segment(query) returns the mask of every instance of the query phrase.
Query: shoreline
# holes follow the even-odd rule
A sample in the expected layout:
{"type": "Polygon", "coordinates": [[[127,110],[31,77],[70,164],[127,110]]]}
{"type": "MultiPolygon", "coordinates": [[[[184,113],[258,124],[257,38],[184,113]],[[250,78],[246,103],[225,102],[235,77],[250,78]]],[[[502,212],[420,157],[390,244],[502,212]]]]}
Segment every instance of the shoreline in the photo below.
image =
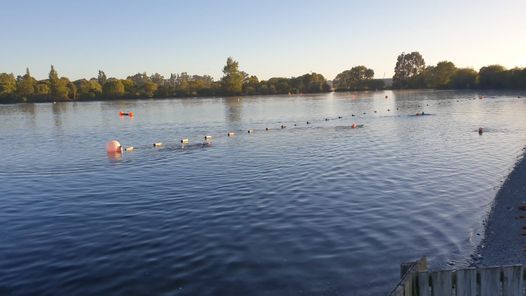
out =
{"type": "Polygon", "coordinates": [[[488,215],[484,223],[484,237],[480,242],[473,257],[473,265],[477,267],[488,266],[494,266],[520,264],[526,264],[526,151],[524,147],[522,156],[519,157],[513,169],[507,177],[498,191],[488,215]]]}

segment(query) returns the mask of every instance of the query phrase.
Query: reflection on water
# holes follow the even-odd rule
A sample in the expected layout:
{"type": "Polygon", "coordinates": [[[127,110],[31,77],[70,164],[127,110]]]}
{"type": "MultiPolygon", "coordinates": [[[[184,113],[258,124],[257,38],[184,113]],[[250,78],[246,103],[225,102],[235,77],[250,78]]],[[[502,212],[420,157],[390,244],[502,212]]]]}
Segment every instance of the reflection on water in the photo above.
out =
{"type": "Polygon", "coordinates": [[[29,104],[0,106],[0,144],[3,153],[0,162],[0,225],[0,294],[109,295],[149,294],[210,295],[373,295],[385,293],[398,280],[398,264],[427,254],[434,267],[465,266],[482,233],[482,221],[500,184],[512,167],[526,141],[526,101],[514,93],[431,91],[405,91],[397,92],[369,92],[287,96],[29,104]],[[112,138],[135,148],[133,152],[107,156],[104,145],[112,138]],[[212,145],[202,146],[204,134],[213,136],[212,145]],[[119,111],[134,111],[135,118],[117,116],[119,111]],[[163,142],[163,148],[152,148],[153,142],[163,142]],[[189,138],[190,144],[181,146],[181,138],[189,138]],[[236,137],[226,137],[227,131],[236,131],[236,137]],[[420,111],[434,116],[413,116],[420,111]],[[484,135],[478,135],[478,127],[485,127],[484,135]],[[364,128],[352,128],[352,124],[363,124],[364,128]]]}
{"type": "Polygon", "coordinates": [[[221,100],[224,102],[225,107],[226,121],[229,123],[237,123],[241,122],[241,116],[243,105],[243,99],[240,97],[228,97],[230,98],[225,98],[221,100]]]}

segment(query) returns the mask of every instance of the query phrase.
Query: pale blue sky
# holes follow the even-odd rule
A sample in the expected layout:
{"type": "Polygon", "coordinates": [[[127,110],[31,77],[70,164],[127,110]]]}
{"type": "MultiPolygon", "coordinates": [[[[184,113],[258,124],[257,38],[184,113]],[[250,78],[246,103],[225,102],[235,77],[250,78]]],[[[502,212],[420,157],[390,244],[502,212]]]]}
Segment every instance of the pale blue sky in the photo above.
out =
{"type": "Polygon", "coordinates": [[[227,56],[232,56],[240,62],[241,69],[262,79],[274,76],[297,76],[311,71],[321,73],[331,80],[338,72],[363,64],[373,69],[379,78],[392,76],[397,55],[404,51],[421,51],[428,65],[447,59],[459,66],[478,68],[485,65],[499,63],[507,67],[526,66],[526,0],[432,1],[347,1],[271,0],[265,1],[209,0],[176,1],[162,0],[70,0],[40,1],[18,0],[0,0],[0,72],[23,73],[28,66],[39,80],[47,76],[50,64],[54,64],[60,74],[73,79],[96,76],[98,69],[103,69],[107,75],[121,78],[137,72],[158,72],[166,76],[170,73],[186,71],[191,74],[209,74],[218,79],[227,56]]]}

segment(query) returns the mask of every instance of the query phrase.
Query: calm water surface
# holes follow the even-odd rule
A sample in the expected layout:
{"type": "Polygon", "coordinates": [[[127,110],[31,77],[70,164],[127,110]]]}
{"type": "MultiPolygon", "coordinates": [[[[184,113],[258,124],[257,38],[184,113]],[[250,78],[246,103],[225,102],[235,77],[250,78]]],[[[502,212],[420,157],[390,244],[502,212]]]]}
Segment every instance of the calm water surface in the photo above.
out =
{"type": "Polygon", "coordinates": [[[433,267],[465,266],[483,233],[483,220],[499,187],[526,145],[526,100],[521,93],[409,91],[290,96],[30,104],[0,106],[0,226],[0,295],[384,295],[397,282],[400,262],[428,255],[433,267]],[[112,138],[137,149],[120,157],[107,157],[104,143],[112,138]],[[201,147],[203,135],[213,135],[212,146],[201,147]],[[118,111],[135,111],[135,118],[118,117],[118,111]],[[184,137],[190,138],[190,145],[182,149],[178,141],[184,137]],[[166,147],[156,150],[150,145],[162,141],[166,147]],[[488,130],[480,137],[476,131],[480,125],[488,130]],[[421,110],[433,116],[410,116],[421,110]],[[350,129],[352,123],[365,124],[364,128],[350,129]],[[228,131],[237,132],[235,137],[225,137],[228,131]]]}

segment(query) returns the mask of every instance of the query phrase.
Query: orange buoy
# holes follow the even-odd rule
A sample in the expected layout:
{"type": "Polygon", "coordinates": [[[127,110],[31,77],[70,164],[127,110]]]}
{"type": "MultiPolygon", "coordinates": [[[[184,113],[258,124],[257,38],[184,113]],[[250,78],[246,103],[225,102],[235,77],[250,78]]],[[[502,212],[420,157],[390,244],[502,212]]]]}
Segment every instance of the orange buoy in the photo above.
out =
{"type": "Polygon", "coordinates": [[[357,126],[354,122],[351,126],[351,128],[356,128],[357,126]]]}
{"type": "Polygon", "coordinates": [[[133,117],[134,115],[134,113],[132,112],[124,112],[120,111],[119,114],[119,116],[126,116],[133,117]]]}
{"type": "Polygon", "coordinates": [[[107,153],[121,153],[122,151],[122,146],[119,142],[115,140],[110,140],[112,141],[107,142],[106,147],[107,153]]]}

